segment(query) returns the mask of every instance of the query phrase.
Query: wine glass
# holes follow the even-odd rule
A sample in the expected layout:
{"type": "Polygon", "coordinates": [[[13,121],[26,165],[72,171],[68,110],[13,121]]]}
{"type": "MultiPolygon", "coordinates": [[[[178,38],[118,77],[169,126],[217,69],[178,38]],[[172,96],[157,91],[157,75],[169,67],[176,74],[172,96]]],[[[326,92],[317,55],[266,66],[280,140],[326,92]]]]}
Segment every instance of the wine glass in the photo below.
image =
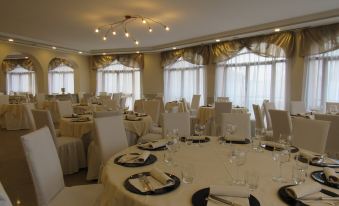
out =
{"type": "MultiPolygon", "coordinates": [[[[205,129],[205,125],[203,124],[196,123],[194,129],[195,127],[195,135],[198,135],[199,137],[201,136],[204,134],[205,129]]],[[[200,144],[200,138],[199,138],[198,143],[199,146],[203,146],[200,144]]]]}
{"type": "Polygon", "coordinates": [[[254,137],[252,137],[252,149],[257,152],[263,152],[263,150],[261,146],[261,142],[265,132],[264,128],[256,128],[255,130],[255,134],[256,133],[254,137]]]}

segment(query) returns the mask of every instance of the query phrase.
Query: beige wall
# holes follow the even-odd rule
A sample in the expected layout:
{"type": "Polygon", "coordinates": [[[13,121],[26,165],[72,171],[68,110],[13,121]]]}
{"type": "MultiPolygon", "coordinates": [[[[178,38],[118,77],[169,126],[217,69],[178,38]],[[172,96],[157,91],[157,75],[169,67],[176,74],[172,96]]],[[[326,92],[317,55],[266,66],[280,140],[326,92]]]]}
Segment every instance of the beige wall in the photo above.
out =
{"type": "MultiPolygon", "coordinates": [[[[86,92],[90,91],[89,76],[89,65],[87,56],[80,55],[76,53],[68,53],[60,52],[56,50],[39,48],[19,45],[12,43],[0,42],[0,63],[5,59],[7,55],[12,54],[20,53],[31,58],[34,64],[36,69],[37,81],[37,92],[42,93],[48,93],[48,65],[51,59],[57,57],[64,58],[70,61],[74,65],[75,73],[75,92],[81,91],[86,92]]],[[[6,88],[5,81],[5,74],[1,69],[0,76],[0,91],[4,92],[6,88]]]]}
{"type": "Polygon", "coordinates": [[[160,53],[153,53],[149,54],[145,54],[144,57],[144,68],[142,74],[142,90],[144,95],[155,95],[158,93],[163,93],[164,89],[163,88],[164,81],[163,76],[163,70],[161,66],[161,58],[160,53]]]}

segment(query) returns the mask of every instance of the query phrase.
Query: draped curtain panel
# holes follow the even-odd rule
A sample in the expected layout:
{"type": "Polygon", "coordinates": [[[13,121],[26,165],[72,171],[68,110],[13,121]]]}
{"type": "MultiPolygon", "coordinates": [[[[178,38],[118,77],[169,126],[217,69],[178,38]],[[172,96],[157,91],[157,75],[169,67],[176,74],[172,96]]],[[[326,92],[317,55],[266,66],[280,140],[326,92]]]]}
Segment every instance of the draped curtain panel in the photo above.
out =
{"type": "Polygon", "coordinates": [[[104,68],[110,65],[115,61],[117,61],[121,64],[127,67],[144,69],[143,68],[144,66],[144,58],[143,54],[114,54],[110,55],[101,55],[93,56],[92,59],[92,69],[96,70],[99,69],[104,68]]]}
{"type": "Polygon", "coordinates": [[[68,60],[60,58],[53,58],[50,62],[48,68],[49,70],[53,70],[58,67],[61,66],[67,66],[73,68],[73,66],[68,60]]]}
{"type": "Polygon", "coordinates": [[[338,49],[339,49],[339,24],[331,24],[333,25],[329,25],[317,27],[306,29],[304,29],[297,34],[300,35],[301,41],[301,46],[299,55],[302,56],[308,56],[325,53],[331,51],[338,49]]]}
{"type": "Polygon", "coordinates": [[[13,70],[18,66],[19,66],[26,69],[30,71],[34,71],[35,69],[33,63],[30,59],[4,59],[2,63],[2,68],[4,72],[7,72],[13,70]]]}
{"type": "Polygon", "coordinates": [[[186,48],[170,51],[162,52],[161,55],[161,61],[162,67],[165,67],[169,65],[173,64],[180,58],[192,64],[199,65],[206,65],[209,63],[210,51],[208,44],[203,46],[201,46],[186,48]]]}

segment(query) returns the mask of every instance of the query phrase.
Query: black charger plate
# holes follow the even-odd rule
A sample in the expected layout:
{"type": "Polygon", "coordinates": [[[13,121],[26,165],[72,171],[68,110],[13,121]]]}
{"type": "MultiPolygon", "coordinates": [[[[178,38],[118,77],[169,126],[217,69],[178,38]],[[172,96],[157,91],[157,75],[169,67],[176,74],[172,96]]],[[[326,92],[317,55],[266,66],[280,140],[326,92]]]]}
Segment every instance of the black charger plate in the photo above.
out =
{"type": "Polygon", "coordinates": [[[174,184],[170,186],[162,188],[152,191],[142,192],[140,191],[132,185],[129,181],[129,179],[134,179],[138,178],[140,174],[147,175],[145,176],[150,176],[150,172],[145,172],[141,173],[135,174],[126,179],[124,183],[124,187],[129,191],[136,194],[143,195],[159,195],[168,193],[175,190],[176,189],[180,186],[180,179],[174,175],[172,175],[168,173],[166,173],[173,181],[174,179],[174,184]]]}
{"type": "Polygon", "coordinates": [[[139,145],[138,146],[137,145],[138,149],[142,150],[153,151],[160,151],[167,150],[167,147],[165,146],[160,147],[156,148],[146,148],[139,145]]]}
{"type": "MultiPolygon", "coordinates": [[[[114,159],[114,163],[125,167],[140,167],[150,165],[154,163],[155,161],[156,163],[157,157],[155,155],[151,154],[150,155],[145,162],[141,163],[123,163],[119,162],[119,159],[125,155],[126,154],[118,156],[114,159]]],[[[137,155],[140,153],[131,153],[129,154],[137,155]]]]}
{"type": "MultiPolygon", "coordinates": [[[[263,144],[262,143],[261,147],[269,151],[273,151],[274,149],[278,151],[282,151],[284,149],[282,148],[274,148],[274,147],[263,144]]],[[[294,146],[290,146],[290,152],[292,153],[296,153],[300,150],[298,148],[294,146]]]]}
{"type": "MultiPolygon", "coordinates": [[[[310,165],[320,167],[326,167],[335,168],[339,168],[339,162],[338,164],[326,163],[321,162],[317,162],[317,158],[316,157],[312,159],[313,160],[309,162],[310,165]]],[[[308,163],[308,159],[301,156],[299,156],[298,160],[304,163],[308,163]]]]}
{"type": "MultiPolygon", "coordinates": [[[[196,143],[205,143],[210,141],[210,138],[209,137],[205,137],[205,139],[203,140],[194,140],[191,142],[196,143]]],[[[187,138],[185,137],[181,137],[180,140],[182,142],[186,142],[187,138]]]]}
{"type": "MultiPolygon", "coordinates": [[[[326,185],[333,188],[339,189],[339,184],[336,184],[328,182],[325,175],[323,171],[315,171],[311,173],[311,175],[312,179],[313,179],[318,182],[322,184],[326,185]]],[[[338,171],[337,173],[339,173],[338,171]]]]}
{"type": "Polygon", "coordinates": [[[222,137],[219,137],[219,140],[223,141],[227,143],[236,144],[247,144],[251,143],[250,139],[247,138],[243,141],[229,141],[224,139],[226,138],[222,137]]]}
{"type": "MultiPolygon", "coordinates": [[[[293,185],[282,186],[278,191],[278,194],[281,200],[290,206],[308,206],[308,205],[299,200],[297,200],[289,195],[289,194],[286,190],[288,187],[295,186],[293,185]]],[[[338,197],[339,195],[330,191],[323,189],[320,192],[329,196],[334,197],[338,197]]]]}
{"type": "MultiPolygon", "coordinates": [[[[210,192],[210,188],[202,188],[204,189],[199,190],[193,194],[192,198],[192,202],[193,206],[205,206],[207,205],[207,201],[206,199],[208,196],[210,192]]],[[[250,206],[260,206],[260,202],[253,196],[251,194],[249,198],[249,202],[250,206]]]]}

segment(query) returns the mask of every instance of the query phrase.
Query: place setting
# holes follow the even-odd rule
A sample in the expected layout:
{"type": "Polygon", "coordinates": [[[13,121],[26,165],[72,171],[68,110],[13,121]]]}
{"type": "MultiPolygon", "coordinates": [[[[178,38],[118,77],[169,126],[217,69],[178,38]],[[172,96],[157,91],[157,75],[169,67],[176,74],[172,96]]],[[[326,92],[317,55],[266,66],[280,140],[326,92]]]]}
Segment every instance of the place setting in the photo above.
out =
{"type": "Polygon", "coordinates": [[[72,122],[87,122],[91,121],[91,118],[89,117],[77,117],[79,118],[75,118],[70,121],[72,122]]]}
{"type": "Polygon", "coordinates": [[[127,178],[124,183],[124,187],[129,191],[136,194],[143,195],[159,195],[168,193],[175,190],[176,189],[180,186],[180,179],[176,176],[172,174],[166,173],[161,170],[157,168],[153,168],[150,172],[144,172],[135,174],[127,178]]]}
{"type": "Polygon", "coordinates": [[[339,168],[339,161],[335,159],[329,158],[328,158],[326,154],[319,154],[312,152],[304,150],[299,153],[299,154],[296,158],[297,160],[305,163],[309,163],[310,165],[320,167],[324,167],[339,168]]]}
{"type": "Polygon", "coordinates": [[[323,170],[317,171],[312,172],[311,175],[312,179],[324,185],[338,189],[339,189],[339,171],[333,168],[324,167],[323,170]]]}
{"type": "Polygon", "coordinates": [[[160,139],[160,140],[148,142],[146,143],[140,143],[137,145],[138,149],[152,151],[158,151],[167,150],[167,149],[166,145],[170,142],[169,141],[168,139],[160,139]]]}
{"type": "Polygon", "coordinates": [[[157,157],[149,152],[150,151],[145,151],[141,153],[129,153],[121,155],[120,155],[114,159],[114,163],[125,167],[140,167],[150,165],[157,161],[157,157]]]}

